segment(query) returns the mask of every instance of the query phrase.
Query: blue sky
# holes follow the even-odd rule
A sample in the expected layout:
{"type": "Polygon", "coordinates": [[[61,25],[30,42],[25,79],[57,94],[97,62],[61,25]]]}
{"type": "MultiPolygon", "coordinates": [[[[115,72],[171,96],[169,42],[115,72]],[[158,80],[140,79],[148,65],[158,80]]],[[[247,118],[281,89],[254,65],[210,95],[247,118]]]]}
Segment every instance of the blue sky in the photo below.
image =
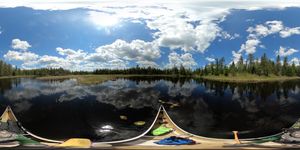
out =
{"type": "Polygon", "coordinates": [[[124,68],[138,65],[164,68],[183,65],[188,68],[196,68],[212,62],[214,58],[225,57],[227,63],[235,61],[242,55],[245,59],[250,52],[259,58],[264,52],[273,60],[278,54],[283,57],[288,56],[290,61],[299,64],[300,48],[300,19],[300,4],[286,1],[280,1],[276,3],[267,0],[256,3],[233,1],[222,2],[212,1],[191,1],[181,2],[167,1],[162,4],[157,0],[147,4],[133,3],[127,3],[119,1],[107,1],[103,3],[96,2],[84,3],[79,1],[67,2],[39,3],[35,0],[23,2],[18,0],[0,4],[0,58],[20,68],[62,67],[73,70],[92,70],[98,68],[124,68]]]}

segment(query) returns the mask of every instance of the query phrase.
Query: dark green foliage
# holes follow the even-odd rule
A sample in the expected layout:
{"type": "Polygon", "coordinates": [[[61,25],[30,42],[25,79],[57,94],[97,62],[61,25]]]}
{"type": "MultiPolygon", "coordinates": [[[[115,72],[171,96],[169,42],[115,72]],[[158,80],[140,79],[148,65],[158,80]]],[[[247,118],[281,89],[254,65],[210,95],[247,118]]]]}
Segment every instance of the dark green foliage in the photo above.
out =
{"type": "MultiPolygon", "coordinates": [[[[179,69],[178,68],[174,66],[173,68],[162,69],[150,67],[139,67],[139,66],[131,68],[125,69],[97,69],[91,73],[96,74],[134,74],[151,75],[180,75],[189,76],[193,74],[193,71],[184,67],[181,65],[179,69]]],[[[200,70],[198,70],[199,72],[197,73],[201,74],[200,70]]]]}
{"type": "Polygon", "coordinates": [[[223,63],[225,63],[225,59],[223,57],[220,59],[216,59],[215,64],[213,63],[207,65],[203,68],[196,69],[194,73],[199,75],[213,75],[220,76],[218,75],[232,76],[236,76],[238,72],[239,73],[246,73],[253,74],[261,76],[270,76],[271,74],[279,76],[300,76],[300,68],[299,64],[295,64],[295,63],[290,64],[288,63],[288,59],[289,58],[285,57],[282,64],[281,61],[280,56],[277,56],[275,61],[270,60],[265,53],[264,53],[262,57],[259,59],[255,59],[253,55],[254,54],[249,54],[247,60],[244,60],[242,56],[241,56],[236,64],[233,62],[227,66],[223,63]]]}
{"type": "Polygon", "coordinates": [[[229,68],[229,72],[232,76],[236,76],[236,71],[237,69],[234,62],[232,62],[229,68]]]}
{"type": "Polygon", "coordinates": [[[71,72],[67,70],[60,68],[44,68],[38,69],[22,70],[18,68],[4,62],[5,61],[0,60],[0,76],[10,76],[27,75],[44,76],[49,75],[53,76],[64,75],[71,74],[71,72]]]}
{"type": "Polygon", "coordinates": [[[247,60],[248,64],[246,67],[247,67],[247,72],[252,74],[255,73],[255,67],[254,58],[253,54],[249,54],[248,57],[248,62],[247,60]]]}
{"type": "Polygon", "coordinates": [[[21,71],[21,75],[27,75],[42,76],[53,76],[68,75],[72,73],[68,70],[66,70],[62,68],[40,68],[42,69],[37,69],[23,70],[21,71]]]}
{"type": "Polygon", "coordinates": [[[237,63],[237,66],[238,72],[241,72],[239,73],[244,72],[244,65],[245,67],[244,62],[242,55],[237,63]]]}
{"type": "Polygon", "coordinates": [[[0,61],[0,76],[8,76],[12,75],[16,73],[13,67],[11,66],[13,65],[7,64],[1,60],[0,61]]]}
{"type": "Polygon", "coordinates": [[[281,62],[280,57],[281,56],[277,55],[276,61],[276,62],[275,66],[276,64],[275,68],[275,75],[281,75],[282,71],[282,68],[280,60],[281,62]]]}

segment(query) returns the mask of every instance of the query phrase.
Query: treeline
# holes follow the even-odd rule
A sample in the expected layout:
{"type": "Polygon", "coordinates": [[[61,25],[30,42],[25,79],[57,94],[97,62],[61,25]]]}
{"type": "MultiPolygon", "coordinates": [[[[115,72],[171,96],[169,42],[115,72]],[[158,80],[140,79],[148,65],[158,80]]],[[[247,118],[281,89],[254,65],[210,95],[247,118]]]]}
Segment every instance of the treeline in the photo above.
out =
{"type": "Polygon", "coordinates": [[[19,75],[26,75],[43,76],[55,76],[68,75],[72,74],[72,72],[68,70],[66,70],[62,68],[42,68],[40,69],[35,69],[25,70],[21,70],[21,74],[19,75]]]}
{"type": "Polygon", "coordinates": [[[164,69],[149,67],[139,67],[139,65],[136,66],[136,67],[125,69],[95,69],[97,70],[93,71],[93,74],[136,74],[153,75],[182,75],[189,76],[193,74],[193,72],[191,69],[187,69],[182,66],[182,65],[178,68],[174,66],[174,67],[169,69],[169,68],[164,69]]]}
{"type": "Polygon", "coordinates": [[[275,61],[273,61],[267,57],[268,56],[264,53],[260,58],[254,58],[253,54],[249,54],[247,59],[246,60],[241,56],[238,61],[237,63],[233,62],[229,65],[225,65],[225,58],[223,57],[219,59],[214,59],[216,60],[212,63],[207,65],[203,68],[196,69],[195,72],[196,74],[205,75],[214,75],[218,76],[220,75],[231,76],[235,76],[239,73],[246,73],[253,74],[261,76],[268,76],[272,75],[283,76],[300,76],[300,67],[295,64],[294,62],[291,64],[288,63],[288,58],[286,57],[283,58],[283,62],[281,62],[281,59],[279,55],[277,56],[275,61]]]}
{"type": "Polygon", "coordinates": [[[18,68],[4,62],[5,61],[0,60],[0,76],[13,76],[28,75],[41,76],[52,75],[50,76],[66,75],[71,74],[71,71],[60,68],[44,68],[38,69],[22,70],[18,68]]]}
{"type": "Polygon", "coordinates": [[[282,62],[280,56],[277,56],[275,61],[273,61],[266,56],[268,55],[264,54],[259,58],[254,58],[253,54],[249,54],[246,60],[241,56],[237,63],[233,62],[229,65],[225,64],[225,59],[224,57],[216,59],[211,63],[202,68],[199,68],[195,70],[187,69],[182,65],[179,67],[167,68],[163,69],[150,67],[142,67],[138,66],[130,68],[122,69],[97,69],[93,71],[73,71],[66,70],[62,68],[44,68],[38,69],[22,70],[4,62],[5,61],[0,60],[0,76],[10,76],[23,75],[46,76],[48,75],[51,76],[68,75],[73,74],[77,75],[92,74],[131,74],[154,75],[180,75],[184,76],[199,75],[203,76],[208,75],[214,75],[218,76],[220,75],[231,76],[235,76],[238,74],[246,73],[253,74],[261,76],[277,75],[278,76],[300,76],[300,65],[296,66],[294,62],[291,64],[288,63],[288,58],[284,57],[282,62]]]}
{"type": "Polygon", "coordinates": [[[45,76],[50,76],[71,75],[71,74],[75,75],[100,74],[134,74],[155,75],[177,75],[190,76],[194,73],[191,69],[187,69],[182,66],[182,64],[179,68],[175,67],[174,67],[170,69],[162,69],[150,67],[141,67],[138,65],[135,67],[124,69],[97,69],[93,71],[71,71],[61,68],[51,68],[31,69],[20,69],[4,62],[4,61],[0,60],[0,76],[17,76],[24,75],[45,76]]]}
{"type": "Polygon", "coordinates": [[[4,62],[5,61],[0,60],[0,76],[8,76],[15,75],[16,74],[15,69],[14,67],[13,69],[13,66],[4,62]]]}

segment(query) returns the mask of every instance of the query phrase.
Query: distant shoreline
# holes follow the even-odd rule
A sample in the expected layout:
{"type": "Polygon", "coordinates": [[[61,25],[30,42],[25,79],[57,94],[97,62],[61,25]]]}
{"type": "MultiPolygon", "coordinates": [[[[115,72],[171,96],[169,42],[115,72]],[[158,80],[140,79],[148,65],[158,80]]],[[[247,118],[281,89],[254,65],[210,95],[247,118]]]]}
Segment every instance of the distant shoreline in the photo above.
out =
{"type": "Polygon", "coordinates": [[[299,80],[300,78],[300,77],[296,76],[292,77],[284,76],[259,76],[255,75],[239,76],[216,76],[212,75],[210,76],[199,76],[198,78],[204,79],[206,80],[217,81],[224,82],[241,83],[251,83],[268,82],[275,82],[282,81],[295,80],[299,80]]]}
{"type": "Polygon", "coordinates": [[[281,76],[262,76],[252,75],[246,74],[248,75],[227,76],[222,75],[218,76],[213,75],[207,76],[188,76],[166,75],[149,75],[131,74],[133,75],[127,74],[113,74],[95,75],[91,74],[93,75],[73,75],[51,76],[6,76],[0,77],[0,79],[21,78],[35,78],[39,80],[54,80],[73,79],[71,78],[77,79],[78,83],[83,84],[96,84],[104,82],[109,80],[113,80],[118,78],[137,77],[177,77],[175,78],[188,77],[202,79],[213,81],[225,82],[240,83],[248,83],[269,82],[276,82],[281,81],[296,80],[300,80],[300,77],[296,76],[295,77],[281,76]]]}

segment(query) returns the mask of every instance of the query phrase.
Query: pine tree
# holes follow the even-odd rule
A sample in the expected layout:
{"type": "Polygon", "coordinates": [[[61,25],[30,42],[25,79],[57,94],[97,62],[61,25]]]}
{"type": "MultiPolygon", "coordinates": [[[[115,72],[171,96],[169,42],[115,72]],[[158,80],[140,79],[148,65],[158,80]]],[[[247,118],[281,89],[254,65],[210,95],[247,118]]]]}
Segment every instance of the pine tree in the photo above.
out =
{"type": "Polygon", "coordinates": [[[265,52],[261,58],[260,67],[261,65],[262,73],[263,75],[268,76],[270,71],[269,65],[269,61],[266,54],[265,52]]]}
{"type": "Polygon", "coordinates": [[[227,67],[225,65],[225,58],[223,57],[221,58],[219,64],[220,62],[220,68],[219,66],[220,70],[220,74],[224,74],[225,69],[224,71],[225,68],[223,67],[227,67]]]}
{"type": "Polygon", "coordinates": [[[179,70],[179,74],[182,75],[186,75],[186,70],[182,64],[181,65],[179,70]]]}
{"type": "Polygon", "coordinates": [[[0,61],[0,76],[3,76],[4,74],[4,63],[1,59],[0,61]]]}
{"type": "Polygon", "coordinates": [[[277,76],[281,75],[281,61],[280,63],[281,59],[280,61],[280,57],[281,56],[277,55],[275,69],[275,73],[277,76]]]}
{"type": "Polygon", "coordinates": [[[220,66],[219,59],[215,59],[216,65],[215,64],[216,67],[215,68],[214,75],[218,76],[219,74],[219,68],[220,66]]]}
{"type": "Polygon", "coordinates": [[[244,61],[242,56],[240,56],[238,63],[238,67],[237,65],[238,69],[237,67],[238,71],[239,72],[243,72],[244,70],[244,62],[242,61],[244,61]]]}
{"type": "Polygon", "coordinates": [[[284,58],[282,69],[282,75],[287,75],[288,73],[288,59],[289,58],[285,57],[284,58]]]}
{"type": "Polygon", "coordinates": [[[229,72],[232,76],[236,76],[236,67],[234,61],[233,61],[230,66],[229,68],[229,72]]]}
{"type": "Polygon", "coordinates": [[[293,61],[291,68],[291,76],[295,76],[296,74],[296,66],[294,62],[293,61]]]}
{"type": "Polygon", "coordinates": [[[248,57],[248,68],[247,66],[248,73],[254,74],[253,73],[255,72],[254,67],[254,58],[253,54],[249,54],[248,57]]]}

